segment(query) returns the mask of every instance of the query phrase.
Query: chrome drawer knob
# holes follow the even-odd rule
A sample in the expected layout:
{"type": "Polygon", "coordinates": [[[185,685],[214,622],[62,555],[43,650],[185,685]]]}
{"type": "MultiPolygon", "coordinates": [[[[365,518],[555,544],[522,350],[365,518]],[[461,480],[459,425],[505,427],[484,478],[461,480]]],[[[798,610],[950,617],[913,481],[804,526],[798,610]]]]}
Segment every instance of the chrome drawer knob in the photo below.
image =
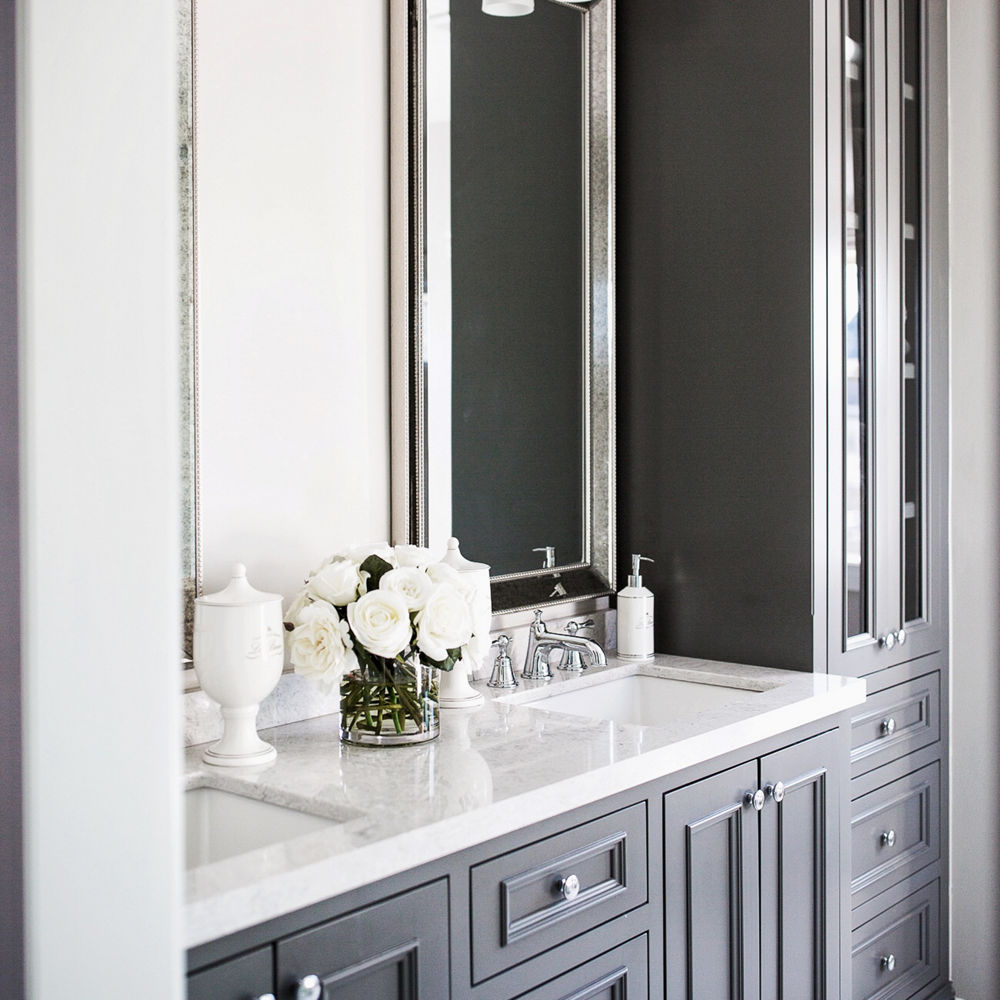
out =
{"type": "Polygon", "coordinates": [[[266,993],[258,996],[253,1000],[275,1000],[274,994],[270,993],[266,993]]]}
{"type": "Polygon", "coordinates": [[[883,720],[882,720],[880,729],[882,736],[890,736],[896,731],[896,722],[894,718],[889,717],[883,720]]]}
{"type": "Polygon", "coordinates": [[[784,797],[785,791],[785,787],[782,782],[779,781],[772,784],[768,784],[765,789],[766,793],[777,803],[781,803],[784,797]]]}
{"type": "Polygon", "coordinates": [[[879,639],[879,646],[885,650],[889,650],[893,649],[896,643],[896,637],[893,632],[889,632],[882,635],[879,639]]]}
{"type": "Polygon", "coordinates": [[[558,884],[558,889],[566,901],[572,901],[579,895],[580,889],[580,881],[576,875],[571,875],[560,880],[558,884]]]}
{"type": "Polygon", "coordinates": [[[881,958],[881,968],[886,971],[893,972],[895,968],[896,962],[894,954],[890,954],[881,958]]]}
{"type": "Polygon", "coordinates": [[[894,830],[891,829],[881,834],[881,844],[885,847],[893,847],[896,842],[896,834],[894,830]]]}
{"type": "Polygon", "coordinates": [[[901,627],[895,634],[897,644],[901,645],[905,644],[907,636],[905,629],[901,627]]]}
{"type": "Polygon", "coordinates": [[[763,808],[765,801],[765,794],[763,790],[759,789],[755,791],[747,791],[744,796],[744,806],[748,808],[752,806],[756,811],[760,812],[763,808]]]}
{"type": "Polygon", "coordinates": [[[308,975],[298,981],[295,997],[295,1000],[321,1000],[323,993],[323,986],[318,976],[314,975],[308,975]]]}

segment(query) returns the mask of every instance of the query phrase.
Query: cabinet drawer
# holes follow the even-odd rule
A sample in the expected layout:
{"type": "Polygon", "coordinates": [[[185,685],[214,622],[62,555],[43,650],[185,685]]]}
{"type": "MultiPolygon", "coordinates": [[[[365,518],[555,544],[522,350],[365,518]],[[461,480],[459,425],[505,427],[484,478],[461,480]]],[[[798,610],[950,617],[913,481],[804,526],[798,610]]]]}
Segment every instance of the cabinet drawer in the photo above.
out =
{"type": "Polygon", "coordinates": [[[901,1000],[936,979],[940,970],[939,912],[940,908],[940,883],[936,880],[856,929],[852,935],[853,1000],[901,1000]]]}
{"type": "Polygon", "coordinates": [[[856,906],[896,882],[938,859],[940,852],[940,765],[936,762],[859,797],[852,804],[852,906],[856,906]]]}
{"type": "Polygon", "coordinates": [[[295,996],[297,982],[309,975],[316,975],[323,985],[323,997],[349,1000],[444,1000],[449,992],[448,896],[446,879],[440,880],[382,901],[278,941],[276,957],[278,996],[284,998],[295,996]]]}
{"type": "Polygon", "coordinates": [[[273,966],[272,947],[268,945],[190,975],[187,980],[187,1000],[252,1000],[273,990],[273,966]]]}
{"type": "Polygon", "coordinates": [[[478,983],[647,901],[646,804],[640,803],[474,866],[470,874],[473,983],[478,983]]]}
{"type": "Polygon", "coordinates": [[[852,719],[851,774],[855,777],[938,740],[939,734],[940,674],[937,671],[872,694],[852,719]]]}
{"type": "Polygon", "coordinates": [[[520,997],[519,1000],[623,1000],[648,997],[648,951],[646,934],[621,945],[520,997]]]}

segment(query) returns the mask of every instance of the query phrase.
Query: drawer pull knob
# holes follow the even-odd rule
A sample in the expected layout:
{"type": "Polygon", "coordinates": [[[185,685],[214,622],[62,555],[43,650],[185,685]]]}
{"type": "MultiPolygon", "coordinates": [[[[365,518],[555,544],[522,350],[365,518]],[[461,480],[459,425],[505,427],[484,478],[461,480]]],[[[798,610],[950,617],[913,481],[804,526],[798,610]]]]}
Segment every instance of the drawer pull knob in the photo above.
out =
{"type": "Polygon", "coordinates": [[[890,736],[896,731],[896,722],[894,718],[889,717],[881,721],[881,732],[882,736],[890,736]]]}
{"type": "Polygon", "coordinates": [[[895,968],[896,962],[894,954],[890,954],[881,958],[881,968],[886,971],[893,972],[895,968]]]}
{"type": "Polygon", "coordinates": [[[768,796],[769,796],[773,799],[775,803],[781,803],[785,794],[785,787],[781,781],[767,785],[765,790],[768,796]]]}
{"type": "Polygon", "coordinates": [[[314,975],[308,975],[298,981],[295,997],[295,1000],[321,1000],[323,993],[323,986],[318,976],[314,975]]]}
{"type": "Polygon", "coordinates": [[[570,901],[574,900],[579,895],[580,889],[580,881],[576,875],[570,875],[560,880],[558,884],[558,889],[565,900],[570,901]]]}
{"type": "Polygon", "coordinates": [[[893,847],[896,842],[896,834],[894,830],[891,829],[881,834],[881,844],[885,847],[893,847]]]}
{"type": "Polygon", "coordinates": [[[254,1000],[275,1000],[274,993],[267,993],[258,996],[254,1000]]]}
{"type": "Polygon", "coordinates": [[[765,794],[763,790],[759,789],[755,791],[747,791],[744,796],[744,806],[748,808],[752,806],[756,811],[760,812],[763,808],[765,801],[765,794]]]}
{"type": "Polygon", "coordinates": [[[898,645],[904,645],[906,641],[907,636],[905,628],[901,627],[896,633],[896,641],[898,645]]]}
{"type": "Polygon", "coordinates": [[[888,632],[879,637],[879,646],[885,650],[889,650],[893,649],[896,643],[896,635],[892,632],[888,632]]]}

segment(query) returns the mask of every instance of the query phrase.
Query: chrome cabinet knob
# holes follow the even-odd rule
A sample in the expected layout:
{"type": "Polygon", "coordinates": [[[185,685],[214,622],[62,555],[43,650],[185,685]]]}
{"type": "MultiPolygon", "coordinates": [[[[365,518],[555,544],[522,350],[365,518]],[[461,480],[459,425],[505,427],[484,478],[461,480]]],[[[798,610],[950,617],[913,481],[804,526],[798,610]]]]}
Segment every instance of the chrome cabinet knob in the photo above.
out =
{"type": "Polygon", "coordinates": [[[765,801],[765,794],[763,790],[759,789],[755,791],[747,791],[744,796],[744,806],[748,808],[752,806],[756,811],[760,812],[763,808],[765,801]]]}
{"type": "Polygon", "coordinates": [[[890,736],[896,731],[896,720],[892,717],[888,717],[882,720],[880,728],[881,734],[883,736],[890,736]]]}
{"type": "Polygon", "coordinates": [[[268,993],[257,996],[254,1000],[275,1000],[275,995],[271,993],[268,993]]]}
{"type": "Polygon", "coordinates": [[[897,630],[895,634],[896,642],[900,645],[905,644],[907,636],[905,628],[901,627],[901,628],[897,630]]]}
{"type": "Polygon", "coordinates": [[[888,632],[879,637],[879,646],[887,651],[893,649],[896,643],[896,637],[894,632],[888,632]]]}
{"type": "Polygon", "coordinates": [[[580,889],[580,883],[578,877],[574,874],[561,879],[558,884],[558,889],[565,900],[570,901],[574,900],[579,895],[580,889]]]}
{"type": "Polygon", "coordinates": [[[888,955],[881,957],[881,968],[886,971],[893,972],[895,968],[896,962],[895,955],[891,953],[888,955]]]}
{"type": "Polygon", "coordinates": [[[782,782],[779,781],[772,784],[768,784],[765,788],[766,794],[772,798],[776,803],[780,803],[783,800],[785,792],[785,787],[782,782]]]}
{"type": "Polygon", "coordinates": [[[323,986],[321,981],[317,975],[308,975],[298,981],[295,996],[295,1000],[321,1000],[323,993],[323,986]]]}
{"type": "Polygon", "coordinates": [[[896,844],[896,834],[894,830],[891,829],[882,833],[880,840],[882,846],[891,848],[896,844]]]}

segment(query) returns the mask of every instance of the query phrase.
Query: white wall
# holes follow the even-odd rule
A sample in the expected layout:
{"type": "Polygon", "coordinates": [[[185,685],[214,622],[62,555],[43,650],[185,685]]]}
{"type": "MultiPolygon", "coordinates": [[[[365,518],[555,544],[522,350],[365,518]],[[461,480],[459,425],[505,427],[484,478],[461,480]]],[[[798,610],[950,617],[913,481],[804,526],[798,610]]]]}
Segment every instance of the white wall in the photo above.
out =
{"type": "Polygon", "coordinates": [[[952,427],[951,445],[952,579],[952,976],[959,996],[967,1000],[993,1000],[1000,982],[1000,893],[1000,619],[1000,306],[1000,7],[995,0],[951,0],[949,50],[951,204],[950,208],[952,427]]]}
{"type": "Polygon", "coordinates": [[[232,561],[246,562],[255,586],[290,596],[301,586],[304,575],[337,547],[389,537],[386,7],[384,0],[198,0],[196,34],[198,287],[200,355],[200,458],[205,590],[224,585],[232,561]]]}
{"type": "Polygon", "coordinates": [[[182,996],[180,787],[178,478],[176,81],[174,1],[19,0],[19,148],[21,340],[22,559],[26,889],[29,996],[34,1000],[64,997],[176,1000],[182,996]]]}

